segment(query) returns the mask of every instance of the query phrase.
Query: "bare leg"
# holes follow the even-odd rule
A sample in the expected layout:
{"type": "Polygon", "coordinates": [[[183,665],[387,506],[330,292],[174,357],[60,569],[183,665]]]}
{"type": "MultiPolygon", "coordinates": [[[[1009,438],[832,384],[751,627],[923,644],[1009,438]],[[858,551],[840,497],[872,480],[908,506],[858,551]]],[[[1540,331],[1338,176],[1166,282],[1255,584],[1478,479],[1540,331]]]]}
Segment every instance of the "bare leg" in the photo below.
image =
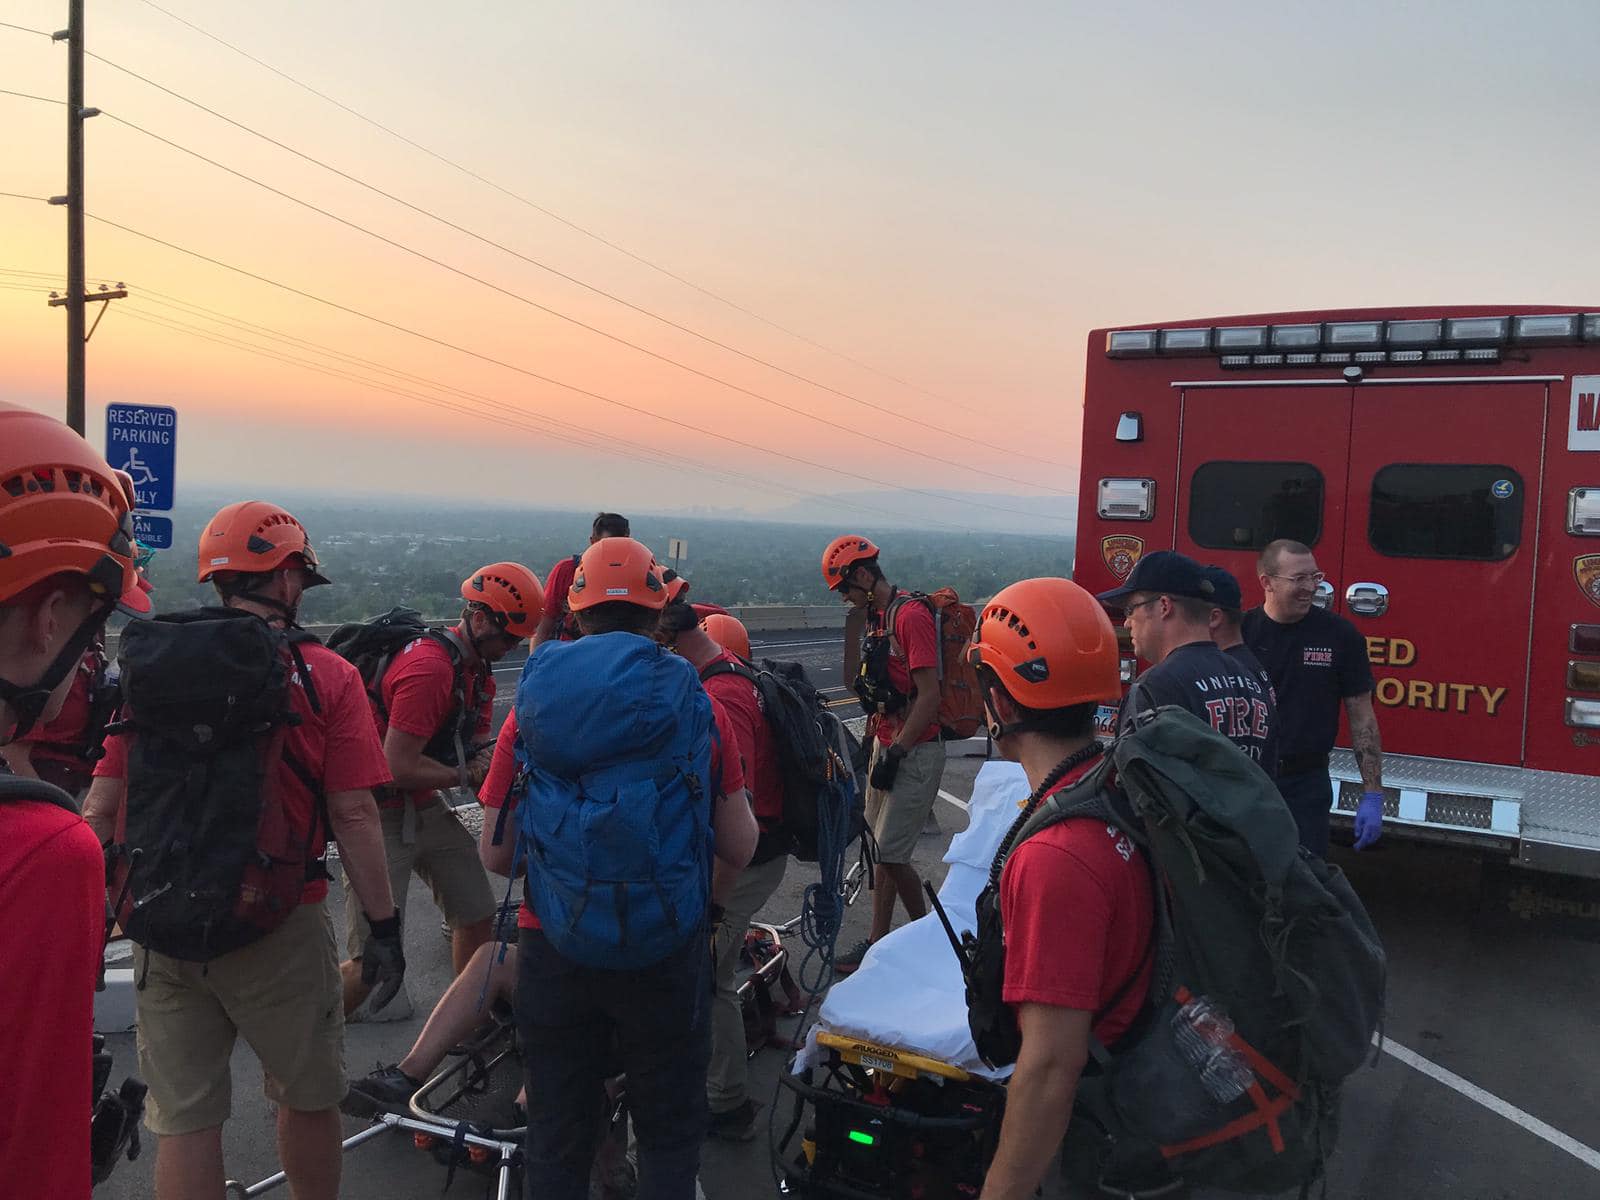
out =
{"type": "Polygon", "coordinates": [[[927,904],[922,888],[922,882],[915,868],[909,864],[903,864],[890,867],[900,900],[906,910],[909,920],[918,920],[927,913],[927,904]]]}
{"type": "Polygon", "coordinates": [[[926,912],[926,904],[921,893],[921,881],[914,867],[909,864],[880,864],[875,869],[875,885],[873,895],[873,920],[869,939],[875,943],[890,931],[897,897],[905,907],[910,919],[917,919],[926,912]]]}
{"type": "Polygon", "coordinates": [[[281,1163],[289,1181],[289,1194],[293,1200],[338,1200],[342,1161],[342,1126],[337,1108],[307,1112],[280,1107],[278,1114],[278,1143],[281,1163]]]}
{"type": "Polygon", "coordinates": [[[397,1066],[413,1080],[426,1080],[437,1068],[448,1050],[465,1039],[485,1021],[490,1006],[498,999],[511,999],[517,975],[517,946],[507,946],[504,962],[498,961],[498,944],[484,944],[474,953],[464,969],[457,975],[432,1011],[412,1049],[397,1066]],[[489,981],[482,1008],[478,1005],[487,972],[489,981]]]}
{"type": "Polygon", "coordinates": [[[875,865],[872,895],[872,922],[868,939],[874,943],[887,934],[891,926],[897,896],[897,892],[890,866],[882,863],[875,865]]]}
{"type": "Polygon", "coordinates": [[[342,980],[344,1013],[347,1018],[368,996],[370,989],[361,981],[362,960],[358,958],[342,963],[340,969],[342,980]]]}
{"type": "Polygon", "coordinates": [[[155,1194],[158,1200],[214,1200],[222,1195],[225,1183],[222,1146],[221,1127],[217,1126],[183,1135],[163,1136],[158,1139],[155,1169],[155,1194]]]}
{"type": "Polygon", "coordinates": [[[489,942],[493,927],[493,918],[486,919],[452,930],[452,961],[453,971],[459,976],[474,956],[477,950],[489,942]]]}

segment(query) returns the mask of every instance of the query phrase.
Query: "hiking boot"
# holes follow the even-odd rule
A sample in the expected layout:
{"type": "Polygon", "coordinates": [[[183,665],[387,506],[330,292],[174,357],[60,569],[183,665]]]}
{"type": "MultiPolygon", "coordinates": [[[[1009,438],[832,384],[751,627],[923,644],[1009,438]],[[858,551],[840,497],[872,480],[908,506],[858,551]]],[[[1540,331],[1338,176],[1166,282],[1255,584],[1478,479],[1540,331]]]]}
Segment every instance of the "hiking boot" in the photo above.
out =
{"type": "Polygon", "coordinates": [[[872,943],[867,939],[861,939],[848,950],[835,956],[833,962],[833,969],[835,976],[845,976],[853,973],[859,968],[872,943]]]}
{"type": "Polygon", "coordinates": [[[379,1067],[364,1077],[350,1082],[347,1094],[340,1107],[349,1115],[369,1117],[384,1111],[405,1113],[409,1111],[409,1101],[421,1086],[421,1082],[411,1078],[396,1065],[379,1067]]]}
{"type": "Polygon", "coordinates": [[[756,1136],[758,1110],[755,1104],[748,1098],[738,1106],[724,1113],[711,1113],[708,1135],[713,1138],[730,1141],[750,1141],[756,1136]]]}
{"type": "Polygon", "coordinates": [[[390,1002],[380,1010],[373,1012],[371,1006],[373,997],[371,993],[345,1018],[347,1024],[356,1023],[379,1023],[409,1020],[413,1015],[413,1007],[407,990],[403,985],[390,1002]]]}

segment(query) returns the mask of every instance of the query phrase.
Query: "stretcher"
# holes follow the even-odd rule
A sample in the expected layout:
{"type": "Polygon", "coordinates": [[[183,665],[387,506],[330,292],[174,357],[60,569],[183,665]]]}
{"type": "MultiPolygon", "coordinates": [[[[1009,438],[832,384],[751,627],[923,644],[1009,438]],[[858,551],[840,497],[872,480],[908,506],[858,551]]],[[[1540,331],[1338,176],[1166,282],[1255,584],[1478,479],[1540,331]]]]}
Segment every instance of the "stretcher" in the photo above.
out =
{"type": "MultiPolygon", "coordinates": [[[[522,1195],[522,1150],[527,1124],[517,1098],[525,1078],[509,1010],[503,1007],[467,1041],[452,1049],[439,1069],[414,1094],[405,1113],[383,1112],[374,1116],[372,1125],[342,1142],[344,1152],[360,1147],[392,1130],[408,1135],[413,1147],[428,1154],[447,1169],[447,1187],[458,1171],[485,1178],[488,1194],[500,1200],[522,1195]]],[[[604,1112],[596,1115],[604,1124],[591,1183],[593,1200],[629,1200],[635,1193],[635,1169],[629,1155],[626,1094],[620,1079],[608,1082],[604,1112]]],[[[226,1191],[229,1200],[249,1200],[275,1190],[287,1181],[281,1171],[251,1186],[229,1180],[226,1191]]]]}
{"type": "MultiPolygon", "coordinates": [[[[391,1130],[407,1134],[415,1147],[429,1153],[453,1175],[459,1170],[490,1177],[490,1194],[499,1200],[521,1195],[520,1165],[525,1123],[515,1102],[522,1083],[522,1066],[508,1014],[501,1012],[465,1042],[451,1050],[443,1064],[413,1096],[407,1113],[380,1112],[373,1119],[373,1124],[343,1141],[345,1153],[372,1142],[391,1130]]],[[[288,1181],[282,1171],[249,1186],[231,1179],[226,1186],[227,1200],[249,1200],[275,1190],[288,1181]]]]}
{"type": "MultiPolygon", "coordinates": [[[[408,1135],[414,1147],[431,1155],[453,1175],[459,1170],[489,1178],[490,1194],[499,1200],[522,1194],[521,1156],[527,1121],[517,1099],[525,1078],[510,1010],[503,1003],[473,1036],[450,1051],[444,1063],[411,1098],[407,1113],[379,1113],[373,1124],[342,1142],[344,1151],[356,1149],[392,1130],[408,1135]]],[[[736,987],[744,1019],[748,1055],[774,1044],[794,1049],[776,1035],[776,1018],[798,1010],[803,1002],[788,969],[788,953],[778,926],[751,925],[742,952],[736,987]]],[[[604,1123],[591,1182],[592,1200],[628,1200],[636,1191],[636,1165],[631,1155],[625,1082],[619,1077],[607,1083],[605,1111],[596,1115],[604,1123]]],[[[275,1190],[287,1181],[280,1172],[250,1186],[230,1179],[225,1189],[229,1200],[251,1200],[275,1190]]]]}
{"type": "MultiPolygon", "coordinates": [[[[773,1165],[786,1195],[851,1200],[950,1200],[978,1196],[998,1139],[1009,1068],[996,1070],[981,1061],[968,1028],[964,983],[939,917],[931,913],[890,933],[871,947],[857,972],[832,987],[788,1074],[780,1079],[789,1108],[774,1115],[773,1165]]],[[[1030,789],[1017,765],[991,761],[980,769],[969,806],[969,827],[953,839],[944,859],[949,869],[937,896],[957,929],[975,926],[975,906],[1000,843],[1030,789]]]]}

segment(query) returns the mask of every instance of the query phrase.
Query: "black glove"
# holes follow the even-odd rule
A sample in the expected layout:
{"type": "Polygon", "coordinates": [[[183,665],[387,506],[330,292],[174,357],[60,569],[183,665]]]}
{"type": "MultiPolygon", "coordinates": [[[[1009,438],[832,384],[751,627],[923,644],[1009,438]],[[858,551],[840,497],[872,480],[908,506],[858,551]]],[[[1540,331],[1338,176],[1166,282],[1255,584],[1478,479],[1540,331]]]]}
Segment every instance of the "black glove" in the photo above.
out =
{"type": "Polygon", "coordinates": [[[892,789],[901,762],[906,756],[906,751],[898,745],[892,745],[880,755],[871,772],[869,782],[872,787],[881,791],[888,791],[892,789]]]}
{"type": "Polygon", "coordinates": [[[401,989],[405,971],[405,963],[398,914],[380,921],[368,920],[371,930],[363,946],[361,980],[372,992],[371,1011],[375,1012],[385,1007],[401,989]]]}

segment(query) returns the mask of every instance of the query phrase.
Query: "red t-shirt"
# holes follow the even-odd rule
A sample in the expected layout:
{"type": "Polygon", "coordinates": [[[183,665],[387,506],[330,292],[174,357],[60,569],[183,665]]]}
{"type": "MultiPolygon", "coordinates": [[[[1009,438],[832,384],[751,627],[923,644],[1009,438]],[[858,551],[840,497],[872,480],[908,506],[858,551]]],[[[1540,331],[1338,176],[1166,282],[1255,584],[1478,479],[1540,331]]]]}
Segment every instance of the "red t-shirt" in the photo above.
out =
{"type": "MultiPolygon", "coordinates": [[[[568,613],[567,600],[577,565],[572,556],[568,555],[557,561],[551,568],[545,580],[543,617],[562,622],[568,613]]],[[[564,631],[558,629],[558,636],[564,636],[564,631]]]]}
{"type": "MultiPolygon", "coordinates": [[[[1146,961],[1155,921],[1150,871],[1142,855],[1125,835],[1099,821],[1073,818],[1050,827],[1022,843],[1009,857],[1001,878],[1000,900],[1006,945],[1003,998],[1007,1004],[1037,1003],[1098,1013],[1092,1033],[1109,1046],[1129,1028],[1144,1003],[1154,962],[1146,961]],[[1142,977],[1109,1012],[1102,1012],[1137,968],[1142,977]]],[[[1059,791],[1092,769],[1092,762],[1073,772],[1051,791],[1059,791]]]]}
{"type": "Polygon", "coordinates": [[[87,1200],[90,1194],[89,1120],[92,1101],[91,1045],[94,988],[104,935],[105,877],[100,843],[81,818],[47,803],[0,801],[0,1015],[0,1061],[5,1064],[5,1084],[0,1090],[0,1186],[5,1195],[53,1200],[87,1200]]]}
{"type": "MultiPolygon", "coordinates": [[[[704,680],[705,689],[727,716],[742,760],[743,773],[750,792],[753,810],[764,828],[781,819],[783,806],[782,784],[771,728],[766,719],[757,687],[747,679],[732,673],[722,673],[704,680]]],[[[724,650],[706,666],[721,662],[742,666],[740,659],[724,650]]]]}
{"type": "Polygon", "coordinates": [[[46,724],[37,724],[17,741],[29,744],[31,758],[68,758],[79,762],[76,750],[81,746],[91,714],[93,686],[101,664],[99,651],[91,648],[80,662],[60,712],[55,719],[46,724]]]}
{"type": "MultiPolygon", "coordinates": [[[[373,715],[381,741],[390,726],[428,741],[444,728],[455,710],[455,669],[449,649],[432,636],[415,639],[395,655],[382,680],[381,693],[389,714],[387,722],[374,704],[373,715]]],[[[469,707],[476,701],[476,718],[468,742],[485,742],[492,727],[492,711],[496,691],[492,671],[481,664],[463,669],[462,684],[469,707]]],[[[419,789],[410,793],[413,804],[420,811],[438,802],[438,793],[432,789],[419,789]]],[[[381,808],[394,809],[404,806],[405,793],[388,788],[379,801],[381,808]]],[[[464,641],[459,624],[449,630],[464,641]]]]}
{"type": "MultiPolygon", "coordinates": [[[[320,644],[308,643],[300,648],[317,693],[321,712],[314,712],[296,674],[289,693],[291,709],[302,719],[286,731],[285,748],[321,782],[325,793],[370,789],[392,780],[371,716],[370,702],[355,666],[320,644]]],[[[278,783],[291,828],[309,838],[315,799],[287,764],[279,767],[278,783]]],[[[106,754],[95,767],[94,776],[126,780],[128,767],[127,734],[111,736],[105,742],[106,754]]],[[[328,892],[326,880],[309,881],[302,895],[302,903],[320,902],[328,892]]],[[[324,830],[325,837],[332,838],[332,830],[324,830]]]]}
{"type": "MultiPolygon", "coordinates": [[[[911,671],[927,668],[939,668],[940,651],[933,615],[927,605],[913,598],[898,604],[888,660],[888,675],[893,687],[910,698],[912,690],[911,671]]],[[[885,747],[893,742],[904,724],[903,713],[883,716],[877,722],[876,737],[885,747]]],[[[935,719],[918,739],[918,744],[934,740],[939,736],[939,724],[935,719]]],[[[873,611],[869,618],[875,631],[884,628],[884,614],[873,611]]]]}
{"type": "MultiPolygon", "coordinates": [[[[479,800],[486,809],[498,810],[505,806],[505,838],[514,839],[516,798],[508,796],[517,771],[516,753],[517,733],[516,715],[514,708],[507,716],[497,736],[490,768],[480,789],[479,800]]],[[[721,747],[736,745],[734,730],[721,705],[712,697],[712,708],[720,745],[713,743],[711,773],[719,783],[718,794],[726,795],[745,786],[739,754],[721,752],[721,747]]],[[[539,920],[524,900],[519,909],[518,928],[538,929],[539,920]]],[[[485,820],[499,819],[492,818],[486,813],[485,820]]]]}

